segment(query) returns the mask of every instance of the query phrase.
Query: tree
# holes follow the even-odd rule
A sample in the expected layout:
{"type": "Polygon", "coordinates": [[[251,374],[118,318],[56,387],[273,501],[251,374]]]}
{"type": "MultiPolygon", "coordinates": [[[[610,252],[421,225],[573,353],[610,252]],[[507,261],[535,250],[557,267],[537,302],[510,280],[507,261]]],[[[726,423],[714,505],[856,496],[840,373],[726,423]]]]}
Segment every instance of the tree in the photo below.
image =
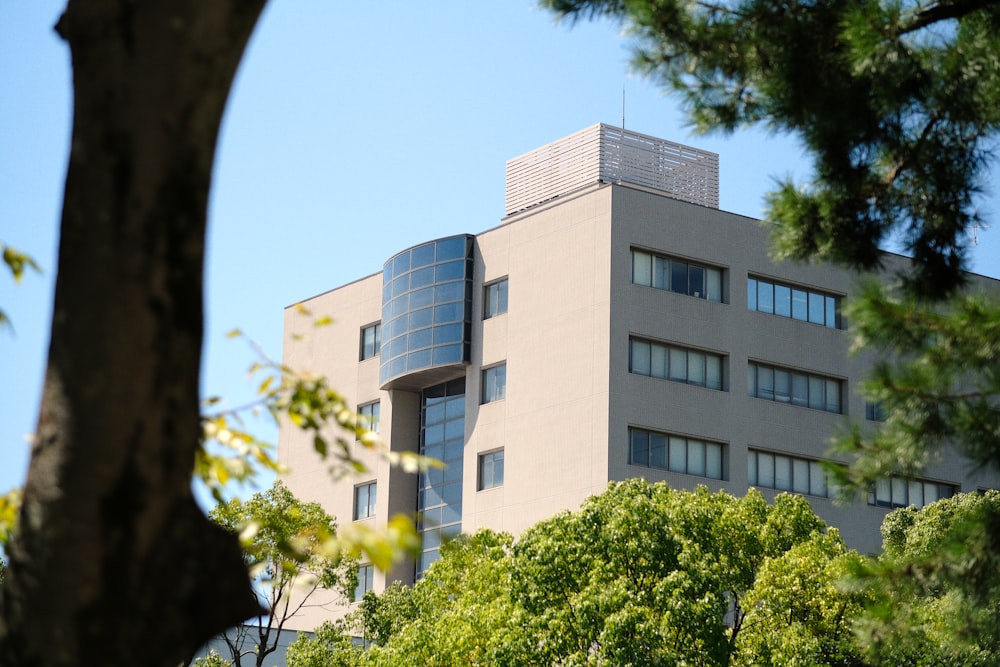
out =
{"type": "MultiPolygon", "coordinates": [[[[847,615],[831,613],[828,608],[857,607],[852,597],[839,594],[829,583],[848,552],[835,530],[828,531],[801,496],[780,494],[771,506],[752,488],[743,499],[699,488],[691,493],[636,479],[610,485],[608,491],[585,502],[579,512],[560,514],[529,529],[515,545],[512,593],[519,606],[516,625],[524,628],[524,645],[531,664],[617,664],[648,665],[676,664],[709,665],[767,664],[761,657],[780,654],[789,638],[801,633],[814,638],[808,648],[799,648],[806,664],[841,664],[819,649],[835,645],[841,654],[856,654],[847,629],[847,615]],[[792,569],[801,577],[799,595],[791,596],[774,580],[792,569]]],[[[790,664],[775,658],[772,664],[790,664]]]]}
{"type": "Polygon", "coordinates": [[[364,663],[364,648],[355,644],[350,634],[351,628],[343,618],[332,622],[326,622],[316,629],[312,637],[302,633],[286,650],[286,660],[288,667],[353,667],[364,663]]]}
{"type": "Polygon", "coordinates": [[[1000,70],[994,64],[1000,46],[1000,4],[992,0],[904,0],[878,3],[861,0],[806,1],[746,0],[689,3],[678,0],[541,0],[561,17],[609,16],[624,22],[636,39],[635,64],[679,93],[697,130],[730,132],[740,127],[759,124],[772,131],[796,135],[814,160],[814,180],[803,186],[786,179],[769,197],[766,218],[776,224],[777,249],[785,256],[803,259],[827,259],[870,270],[880,264],[880,244],[894,235],[915,259],[905,281],[916,294],[932,297],[948,295],[962,284],[967,230],[979,221],[976,203],[1000,123],[1000,70]]]}
{"type": "MultiPolygon", "coordinates": [[[[827,530],[802,497],[782,494],[770,505],[753,489],[743,499],[701,488],[689,493],[639,479],[611,484],[603,494],[588,499],[578,511],[564,512],[529,528],[519,539],[485,530],[453,540],[442,548],[442,556],[411,589],[400,588],[392,604],[404,617],[366,651],[350,653],[357,665],[431,664],[581,665],[591,664],[670,665],[849,665],[858,664],[860,652],[849,626],[860,610],[861,592],[840,592],[833,583],[861,558],[845,547],[835,530],[827,530]]],[[[289,663],[291,667],[334,667],[345,663],[343,649],[328,651],[329,662],[289,663]]],[[[378,624],[377,613],[359,618],[367,635],[378,624]]]]}
{"type": "Polygon", "coordinates": [[[990,491],[984,494],[968,493],[939,501],[918,510],[913,507],[897,509],[888,515],[883,524],[883,554],[856,569],[854,583],[868,591],[874,602],[860,621],[861,641],[870,660],[879,665],[995,665],[1000,655],[1000,547],[1000,492],[990,491]]]}
{"type": "Polygon", "coordinates": [[[210,518],[231,533],[244,535],[244,558],[247,568],[258,584],[258,603],[267,613],[254,621],[227,631],[223,636],[230,652],[233,665],[242,665],[243,656],[254,655],[256,667],[261,667],[266,657],[275,651],[285,623],[306,606],[312,593],[318,588],[340,590],[347,598],[356,583],[357,559],[343,558],[328,553],[321,547],[336,534],[336,523],[319,504],[299,501],[279,480],[266,492],[255,494],[244,502],[236,498],[210,510],[210,518]]]}
{"type": "Polygon", "coordinates": [[[121,0],[70,1],[56,28],[70,46],[74,76],[74,122],[64,198],[54,309],[45,385],[18,529],[8,551],[11,567],[0,602],[0,663],[7,665],[135,664],[140,655],[147,664],[175,667],[217,632],[258,613],[235,538],[206,519],[191,495],[191,472],[201,433],[198,390],[202,341],[202,287],[206,209],[218,129],[231,82],[265,0],[155,0],[138,4],[121,0]]]}

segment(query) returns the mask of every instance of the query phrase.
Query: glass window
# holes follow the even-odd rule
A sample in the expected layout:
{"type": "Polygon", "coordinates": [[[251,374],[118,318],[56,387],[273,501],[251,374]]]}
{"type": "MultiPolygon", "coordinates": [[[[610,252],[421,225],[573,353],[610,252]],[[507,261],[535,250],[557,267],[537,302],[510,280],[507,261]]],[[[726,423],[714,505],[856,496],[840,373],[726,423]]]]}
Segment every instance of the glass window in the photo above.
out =
{"type": "Polygon", "coordinates": [[[687,263],[675,260],[670,260],[670,290],[677,293],[684,294],[688,294],[688,267],[687,263]]]}
{"type": "Polygon", "coordinates": [[[651,375],[651,356],[650,343],[644,341],[632,339],[631,344],[631,372],[644,375],[651,375]]]}
{"type": "Polygon", "coordinates": [[[715,479],[723,479],[723,466],[722,462],[723,448],[721,444],[636,428],[629,428],[629,461],[631,465],[654,468],[715,479]]]}
{"type": "Polygon", "coordinates": [[[374,568],[372,564],[358,566],[357,581],[353,596],[353,601],[357,602],[363,599],[365,593],[373,589],[374,575],[374,568]]]}
{"type": "Polygon", "coordinates": [[[647,286],[651,286],[652,260],[652,256],[646,253],[637,251],[632,251],[632,283],[647,286]]]}
{"type": "Polygon", "coordinates": [[[368,518],[374,516],[376,507],[377,485],[377,481],[372,481],[355,486],[354,493],[354,520],[358,520],[368,518]]]}
{"type": "Polygon", "coordinates": [[[723,302],[722,272],[720,269],[686,261],[652,254],[637,250],[632,250],[632,282],[638,285],[649,286],[716,302],[723,302]]]}
{"type": "Polygon", "coordinates": [[[718,302],[722,302],[722,274],[718,269],[710,268],[706,268],[706,296],[709,301],[718,302]]]}
{"type": "Polygon", "coordinates": [[[757,310],[761,312],[770,313],[774,313],[774,296],[773,285],[762,281],[758,281],[757,290],[757,310]]]}
{"type": "Polygon", "coordinates": [[[750,449],[748,453],[748,484],[754,486],[823,497],[829,497],[828,474],[820,462],[798,457],[750,449]]]}
{"type": "Polygon", "coordinates": [[[700,298],[705,298],[706,292],[704,281],[704,268],[693,264],[689,266],[688,275],[688,295],[700,298]]]}
{"type": "Polygon", "coordinates": [[[479,456],[479,490],[483,490],[502,486],[504,481],[504,452],[503,449],[486,453],[479,456]]]}
{"type": "Polygon", "coordinates": [[[506,363],[482,370],[482,403],[487,403],[505,398],[506,376],[506,363]]]}
{"type": "Polygon", "coordinates": [[[774,305],[774,314],[786,317],[791,317],[791,289],[783,285],[774,285],[775,298],[774,305]]]}
{"type": "Polygon", "coordinates": [[[629,369],[632,373],[696,385],[719,390],[723,390],[722,371],[722,357],[715,354],[687,349],[633,338],[630,342],[630,364],[629,369]]]}
{"type": "Polygon", "coordinates": [[[835,413],[842,413],[841,395],[842,391],[842,381],[836,379],[770,367],[751,361],[748,371],[748,394],[754,397],[782,402],[790,402],[794,405],[813,408],[835,413]]]}
{"type": "Polygon", "coordinates": [[[508,302],[508,281],[506,278],[490,284],[485,287],[484,310],[484,319],[496,316],[507,312],[508,302]]]}
{"type": "Polygon", "coordinates": [[[358,407],[358,413],[363,419],[365,424],[371,431],[378,432],[379,428],[380,410],[380,401],[376,401],[358,407]]]}
{"type": "Polygon", "coordinates": [[[687,351],[681,348],[669,347],[669,379],[674,381],[683,382],[687,381],[687,351]]]}
{"type": "Polygon", "coordinates": [[[373,357],[379,353],[381,344],[381,322],[361,328],[361,350],[360,359],[363,360],[373,357]]]}
{"type": "Polygon", "coordinates": [[[951,497],[956,491],[956,486],[918,479],[909,479],[895,476],[890,478],[878,479],[869,492],[868,504],[891,508],[905,507],[910,505],[921,508],[939,499],[951,497]]]}
{"type": "Polygon", "coordinates": [[[748,291],[747,305],[749,310],[754,310],[814,323],[831,328],[842,328],[838,317],[839,305],[839,297],[815,291],[772,282],[756,278],[748,277],[747,287],[748,291]]]}
{"type": "Polygon", "coordinates": [[[876,401],[866,400],[866,419],[872,421],[886,421],[886,413],[882,401],[876,401]]]}

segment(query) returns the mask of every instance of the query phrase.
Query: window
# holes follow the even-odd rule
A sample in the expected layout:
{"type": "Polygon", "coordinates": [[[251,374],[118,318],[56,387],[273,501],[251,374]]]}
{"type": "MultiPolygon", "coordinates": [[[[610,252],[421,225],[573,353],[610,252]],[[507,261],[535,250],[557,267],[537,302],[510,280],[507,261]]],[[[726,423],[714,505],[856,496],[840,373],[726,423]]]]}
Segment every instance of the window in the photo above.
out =
{"type": "Polygon", "coordinates": [[[380,401],[376,401],[358,407],[358,415],[365,419],[365,423],[372,432],[379,432],[380,410],[380,401]]]}
{"type": "Polygon", "coordinates": [[[354,520],[358,520],[368,518],[374,516],[376,507],[377,485],[377,481],[372,481],[355,486],[354,493],[354,520]]]}
{"type": "Polygon", "coordinates": [[[374,570],[373,564],[359,565],[357,577],[357,581],[353,596],[353,601],[357,602],[362,600],[366,592],[373,590],[374,570]]]}
{"type": "Polygon", "coordinates": [[[487,403],[505,398],[506,378],[506,363],[482,370],[482,403],[487,403]]]}
{"type": "Polygon", "coordinates": [[[878,480],[873,488],[869,492],[868,504],[876,506],[894,508],[906,507],[913,505],[919,509],[940,499],[952,497],[957,489],[952,485],[923,480],[893,476],[878,480]]]}
{"type": "Polygon", "coordinates": [[[380,352],[381,340],[381,323],[376,323],[362,328],[361,333],[361,360],[372,358],[380,352]]]}
{"type": "Polygon", "coordinates": [[[629,428],[630,442],[629,464],[716,479],[723,479],[723,444],[717,443],[636,428],[629,428]]]}
{"type": "Polygon", "coordinates": [[[634,284],[642,285],[717,302],[722,302],[722,273],[720,269],[675,258],[671,258],[633,249],[632,254],[632,280],[634,284]]]}
{"type": "Polygon", "coordinates": [[[836,493],[828,473],[819,461],[750,449],[748,453],[748,486],[769,488],[796,493],[824,497],[834,497],[836,493]]]}
{"type": "Polygon", "coordinates": [[[747,302],[749,310],[767,313],[816,324],[830,328],[844,328],[840,315],[840,297],[820,292],[774,282],[763,279],[748,277],[747,302]]]}
{"type": "Polygon", "coordinates": [[[502,449],[485,453],[479,456],[478,475],[479,480],[478,489],[483,490],[502,486],[504,479],[504,452],[502,449]]]}
{"type": "Polygon", "coordinates": [[[485,286],[484,303],[484,319],[506,313],[508,304],[508,281],[505,277],[504,279],[494,282],[485,286]]]}
{"type": "Polygon", "coordinates": [[[637,339],[630,339],[630,372],[637,374],[710,388],[719,390],[723,390],[722,371],[722,355],[637,339]]]}
{"type": "Polygon", "coordinates": [[[876,401],[866,400],[866,420],[873,421],[884,422],[886,419],[886,411],[882,401],[876,401]]]}
{"type": "Polygon", "coordinates": [[[753,397],[836,413],[842,413],[842,381],[838,379],[798,372],[756,363],[750,361],[748,375],[748,394],[753,397]]]}

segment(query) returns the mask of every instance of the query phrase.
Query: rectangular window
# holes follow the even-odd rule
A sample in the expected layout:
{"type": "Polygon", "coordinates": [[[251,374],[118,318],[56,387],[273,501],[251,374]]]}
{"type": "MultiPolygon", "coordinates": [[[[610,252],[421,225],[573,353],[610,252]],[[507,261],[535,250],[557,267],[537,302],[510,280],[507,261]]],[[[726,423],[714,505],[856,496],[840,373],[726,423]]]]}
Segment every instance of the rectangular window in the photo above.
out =
{"type": "Polygon", "coordinates": [[[632,373],[720,390],[723,390],[722,371],[722,356],[716,354],[632,338],[630,342],[630,364],[629,369],[632,373]]]}
{"type": "Polygon", "coordinates": [[[629,461],[631,465],[653,468],[714,479],[723,479],[723,444],[636,428],[629,428],[629,461]]]}
{"type": "Polygon", "coordinates": [[[372,481],[355,486],[354,491],[354,511],[353,516],[354,520],[366,519],[374,516],[376,507],[377,485],[377,481],[372,481]]]}
{"type": "Polygon", "coordinates": [[[838,379],[772,367],[754,362],[750,362],[748,372],[748,394],[753,397],[821,410],[838,414],[842,413],[841,397],[843,390],[843,382],[838,379]]]}
{"type": "Polygon", "coordinates": [[[508,302],[508,279],[503,279],[484,286],[484,320],[507,312],[508,302]]]}
{"type": "Polygon", "coordinates": [[[370,564],[358,566],[357,581],[353,597],[353,602],[360,602],[363,598],[365,593],[373,589],[374,577],[374,566],[370,564]]]}
{"type": "Polygon", "coordinates": [[[882,401],[876,401],[866,400],[866,419],[870,421],[875,421],[882,422],[886,420],[886,412],[882,401]]]}
{"type": "Polygon", "coordinates": [[[831,497],[832,486],[828,479],[829,474],[819,461],[750,449],[748,453],[748,485],[754,487],[768,488],[796,493],[824,497],[831,497]]]}
{"type": "Polygon", "coordinates": [[[504,451],[501,449],[479,455],[478,476],[479,482],[478,489],[483,490],[502,486],[504,481],[504,451]]]}
{"type": "Polygon", "coordinates": [[[952,497],[957,488],[953,485],[918,479],[909,479],[894,476],[887,479],[879,479],[869,493],[868,504],[876,506],[894,508],[914,506],[919,509],[940,499],[952,497]]]}
{"type": "Polygon", "coordinates": [[[840,297],[822,292],[801,288],[753,277],[748,277],[748,309],[816,324],[830,328],[844,329],[840,314],[840,297]]]}
{"type": "Polygon", "coordinates": [[[722,269],[632,249],[632,283],[642,285],[717,302],[722,302],[722,269]]]}
{"type": "Polygon", "coordinates": [[[482,403],[487,403],[505,398],[506,388],[506,363],[498,365],[482,370],[482,403]]]}
{"type": "Polygon", "coordinates": [[[361,328],[360,359],[362,360],[371,358],[380,353],[381,338],[381,322],[361,328]]]}
{"type": "Polygon", "coordinates": [[[365,420],[365,424],[372,432],[379,432],[380,410],[380,401],[376,401],[358,407],[358,414],[365,420]]]}

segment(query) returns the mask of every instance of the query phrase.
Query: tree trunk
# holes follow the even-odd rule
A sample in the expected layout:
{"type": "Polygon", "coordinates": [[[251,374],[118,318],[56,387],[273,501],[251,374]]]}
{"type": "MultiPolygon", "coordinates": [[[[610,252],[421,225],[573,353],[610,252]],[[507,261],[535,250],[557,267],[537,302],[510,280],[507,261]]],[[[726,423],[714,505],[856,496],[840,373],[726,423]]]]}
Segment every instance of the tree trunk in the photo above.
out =
{"type": "Polygon", "coordinates": [[[86,665],[179,665],[215,633],[258,613],[236,539],[211,523],[198,509],[191,492],[192,465],[199,436],[199,379],[203,321],[202,286],[207,201],[218,129],[231,82],[265,0],[70,0],[57,28],[71,48],[74,74],[75,113],[62,219],[57,283],[47,373],[18,532],[10,550],[10,568],[0,601],[0,662],[4,667],[86,665]]]}

